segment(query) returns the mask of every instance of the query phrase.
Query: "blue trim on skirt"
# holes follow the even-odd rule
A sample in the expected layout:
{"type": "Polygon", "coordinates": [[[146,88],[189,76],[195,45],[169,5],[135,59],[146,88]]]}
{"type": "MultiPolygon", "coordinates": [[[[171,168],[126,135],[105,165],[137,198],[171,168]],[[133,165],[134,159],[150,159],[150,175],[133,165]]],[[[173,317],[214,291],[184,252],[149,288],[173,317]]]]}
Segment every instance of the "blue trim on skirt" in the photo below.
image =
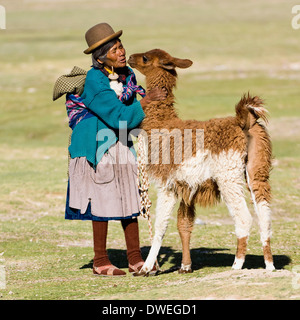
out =
{"type": "Polygon", "coordinates": [[[65,218],[65,219],[70,220],[83,220],[102,221],[117,220],[130,219],[138,217],[141,213],[135,213],[130,216],[122,217],[100,217],[96,216],[91,213],[91,206],[90,202],[85,213],[83,214],[82,214],[80,209],[71,208],[69,205],[69,181],[68,183],[67,195],[66,199],[65,218]]]}

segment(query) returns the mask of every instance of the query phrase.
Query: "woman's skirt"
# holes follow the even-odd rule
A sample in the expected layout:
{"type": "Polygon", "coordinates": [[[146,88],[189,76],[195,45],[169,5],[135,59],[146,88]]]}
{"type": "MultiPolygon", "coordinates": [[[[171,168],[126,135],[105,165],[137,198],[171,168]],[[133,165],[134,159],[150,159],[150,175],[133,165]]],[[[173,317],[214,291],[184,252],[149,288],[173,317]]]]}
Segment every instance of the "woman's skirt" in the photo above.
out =
{"type": "Polygon", "coordinates": [[[98,164],[95,170],[86,159],[85,157],[81,157],[70,159],[69,168],[69,179],[66,203],[65,218],[72,220],[87,220],[100,221],[117,220],[135,217],[139,215],[140,203],[140,199],[137,181],[137,167],[136,160],[134,156],[127,146],[118,142],[111,147],[98,164]]]}

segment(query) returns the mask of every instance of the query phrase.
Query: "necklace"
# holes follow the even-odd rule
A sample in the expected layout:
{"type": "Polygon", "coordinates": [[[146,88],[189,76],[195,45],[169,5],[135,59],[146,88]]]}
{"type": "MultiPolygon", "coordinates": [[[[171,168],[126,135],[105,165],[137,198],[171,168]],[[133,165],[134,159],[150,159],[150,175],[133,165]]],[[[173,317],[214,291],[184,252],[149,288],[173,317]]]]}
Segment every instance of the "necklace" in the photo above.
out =
{"type": "Polygon", "coordinates": [[[105,70],[109,73],[108,77],[110,80],[110,85],[111,89],[115,91],[115,92],[118,97],[122,94],[123,90],[123,86],[122,82],[118,82],[119,76],[118,74],[114,72],[114,70],[113,66],[111,71],[109,68],[105,67],[105,70]]]}

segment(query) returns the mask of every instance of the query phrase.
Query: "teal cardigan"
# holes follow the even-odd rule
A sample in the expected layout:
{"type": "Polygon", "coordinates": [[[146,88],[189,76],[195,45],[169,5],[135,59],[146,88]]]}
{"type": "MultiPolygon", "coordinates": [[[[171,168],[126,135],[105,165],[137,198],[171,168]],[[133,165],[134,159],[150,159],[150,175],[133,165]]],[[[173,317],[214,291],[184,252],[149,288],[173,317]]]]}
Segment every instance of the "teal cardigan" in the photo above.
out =
{"type": "MultiPolygon", "coordinates": [[[[83,93],[81,96],[86,107],[95,115],[84,119],[77,124],[73,130],[69,150],[71,158],[81,157],[85,157],[95,168],[100,161],[103,155],[112,145],[118,141],[118,132],[120,128],[120,124],[124,126],[129,130],[137,128],[144,118],[145,114],[140,103],[135,96],[126,104],[122,103],[118,98],[116,94],[110,87],[109,79],[98,69],[92,68],[87,74],[83,93]]],[[[130,80],[127,76],[126,83],[130,80]]]]}

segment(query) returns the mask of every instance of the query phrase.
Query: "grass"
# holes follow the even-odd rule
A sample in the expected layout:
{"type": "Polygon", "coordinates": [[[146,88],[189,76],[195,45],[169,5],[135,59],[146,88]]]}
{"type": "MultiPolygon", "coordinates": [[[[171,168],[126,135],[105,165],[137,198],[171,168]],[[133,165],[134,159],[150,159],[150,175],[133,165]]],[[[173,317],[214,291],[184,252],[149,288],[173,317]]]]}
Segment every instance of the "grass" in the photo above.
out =
{"type": "MultiPolygon", "coordinates": [[[[133,299],[299,299],[300,291],[291,285],[295,275],[291,270],[300,264],[299,247],[300,132],[299,89],[300,84],[299,31],[291,28],[291,10],[294,2],[283,0],[242,2],[237,0],[219,1],[195,1],[155,0],[142,5],[135,0],[104,3],[97,1],[58,1],[36,1],[5,0],[1,3],[7,11],[7,30],[0,30],[1,59],[0,178],[1,191],[0,230],[0,263],[4,264],[6,273],[6,289],[0,289],[0,299],[54,299],[99,299],[106,300],[133,299]],[[264,98],[270,113],[269,129],[271,134],[275,159],[271,178],[273,193],[273,252],[277,271],[265,274],[257,222],[253,225],[245,267],[242,271],[231,271],[236,242],[233,224],[224,205],[207,209],[197,208],[198,217],[205,221],[206,225],[195,225],[191,243],[194,273],[180,276],[175,270],[181,262],[181,244],[176,228],[176,214],[172,216],[159,258],[160,266],[165,272],[156,277],[115,279],[94,277],[91,271],[93,253],[91,224],[87,222],[63,220],[67,179],[67,148],[69,132],[63,99],[52,102],[53,85],[58,76],[70,71],[75,64],[87,70],[90,66],[90,58],[81,53],[86,47],[84,32],[99,21],[108,21],[117,30],[124,29],[122,38],[128,55],[159,47],[176,56],[193,60],[193,66],[187,70],[180,70],[176,95],[179,114],[184,119],[206,119],[234,114],[235,104],[243,93],[249,91],[264,98]]],[[[113,263],[127,271],[126,248],[119,222],[110,222],[109,227],[109,254],[113,263]]],[[[141,253],[146,257],[150,246],[147,222],[140,218],[141,253]]],[[[153,202],[152,215],[153,221],[156,196],[153,186],[150,195],[153,202]]],[[[137,72],[139,83],[144,84],[144,78],[137,72]]]]}

